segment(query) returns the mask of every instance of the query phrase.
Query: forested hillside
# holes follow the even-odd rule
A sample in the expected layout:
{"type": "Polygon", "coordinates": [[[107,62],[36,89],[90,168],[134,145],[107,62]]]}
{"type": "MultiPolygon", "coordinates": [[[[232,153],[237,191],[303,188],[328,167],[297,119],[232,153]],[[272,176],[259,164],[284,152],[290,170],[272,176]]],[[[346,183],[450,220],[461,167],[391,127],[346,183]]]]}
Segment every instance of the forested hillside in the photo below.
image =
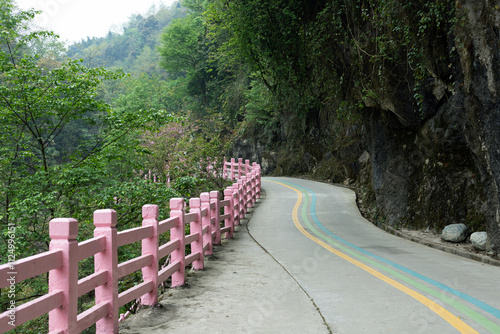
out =
{"type": "Polygon", "coordinates": [[[164,28],[168,26],[173,20],[186,16],[186,9],[177,2],[169,8],[163,5],[159,8],[153,7],[145,14],[135,14],[131,15],[128,22],[124,22],[123,27],[115,32],[109,31],[106,37],[101,38],[93,37],[89,37],[77,43],[69,45],[67,55],[72,58],[79,58],[83,59],[86,65],[91,67],[102,66],[116,68],[122,68],[127,72],[150,72],[150,66],[153,65],[157,66],[159,62],[155,51],[157,43],[164,28]]]}
{"type": "MultiPolygon", "coordinates": [[[[237,1],[213,0],[185,0],[131,16],[120,31],[115,31],[102,38],[90,38],[65,48],[52,33],[27,29],[36,12],[16,9],[11,0],[0,0],[1,39],[0,50],[0,209],[2,262],[6,262],[8,230],[15,225],[17,258],[48,249],[48,223],[52,217],[68,216],[80,220],[82,240],[92,232],[91,214],[94,209],[113,208],[119,212],[120,229],[137,224],[139,209],[144,203],[166,203],[171,196],[188,196],[209,185],[222,186],[222,181],[207,172],[207,166],[219,164],[225,154],[259,161],[266,172],[278,175],[303,175],[356,187],[367,214],[375,223],[440,231],[446,224],[465,223],[471,231],[488,231],[487,251],[494,255],[500,250],[500,145],[499,52],[500,3],[469,0],[410,1],[390,0],[259,0],[237,1]]],[[[19,288],[25,301],[43,292],[47,283],[35,281],[19,288]]]]}

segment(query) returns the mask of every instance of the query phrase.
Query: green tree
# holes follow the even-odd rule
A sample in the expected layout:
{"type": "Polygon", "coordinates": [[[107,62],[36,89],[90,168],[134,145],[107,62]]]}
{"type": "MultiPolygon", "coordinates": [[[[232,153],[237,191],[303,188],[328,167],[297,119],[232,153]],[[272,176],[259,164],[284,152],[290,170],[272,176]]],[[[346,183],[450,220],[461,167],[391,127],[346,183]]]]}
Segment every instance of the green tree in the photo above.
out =
{"type": "MultiPolygon", "coordinates": [[[[323,2],[311,2],[300,0],[289,1],[279,0],[230,2],[216,0],[212,2],[207,14],[207,19],[212,38],[218,40],[218,53],[236,61],[244,61],[250,68],[268,87],[276,96],[280,97],[282,104],[294,96],[308,100],[307,96],[314,95],[309,86],[313,65],[309,49],[309,41],[312,37],[309,17],[324,6],[323,2]]],[[[308,107],[304,105],[293,105],[288,107],[295,108],[298,113],[308,107]]]]}
{"type": "MultiPolygon", "coordinates": [[[[92,214],[95,209],[111,208],[118,211],[118,229],[134,227],[140,224],[141,206],[147,203],[160,203],[163,218],[169,208],[165,205],[172,196],[187,196],[201,192],[192,189],[208,184],[203,180],[218,176],[207,170],[208,165],[220,164],[221,159],[211,158],[224,152],[220,131],[212,135],[198,127],[190,127],[188,131],[183,131],[177,142],[158,135],[164,129],[175,120],[180,119],[165,110],[179,112],[184,104],[182,79],[165,81],[166,71],[147,66],[147,54],[153,55],[152,50],[137,48],[145,56],[141,60],[150,70],[142,75],[125,77],[122,73],[91,66],[89,62],[65,59],[53,34],[46,32],[31,32],[26,29],[37,12],[16,10],[11,0],[0,0],[0,124],[0,240],[0,261],[6,262],[7,230],[9,225],[16,227],[16,255],[17,259],[47,250],[49,241],[48,223],[54,217],[73,217],[79,221],[79,239],[87,239],[93,234],[92,214]],[[172,175],[178,179],[171,188],[161,179],[143,178],[150,172],[165,171],[165,157],[161,147],[179,150],[172,161],[172,175]],[[115,102],[115,109],[103,101],[115,102]]],[[[47,291],[47,277],[42,276],[17,284],[18,305],[47,291]]],[[[46,323],[40,317],[17,332],[47,332],[46,323]]],[[[137,246],[120,251],[120,260],[125,260],[137,254],[137,246]]],[[[80,275],[86,275],[94,269],[91,260],[80,264],[80,275]]],[[[0,313],[8,302],[0,290],[0,313]]],[[[90,301],[82,297],[82,310],[91,305],[90,301]]],[[[109,45],[107,41],[101,45],[104,53],[109,45]]],[[[132,285],[133,281],[119,283],[124,287],[132,285]]],[[[219,122],[210,128],[223,128],[219,122]]],[[[152,29],[155,25],[154,20],[147,23],[152,29]]],[[[99,47],[88,39],[89,45],[99,47]]],[[[136,26],[132,32],[137,35],[136,26]]]]}
{"type": "MultiPolygon", "coordinates": [[[[95,209],[114,208],[119,212],[119,228],[135,227],[140,220],[141,206],[147,203],[166,203],[176,193],[162,184],[156,184],[139,177],[138,171],[143,170],[146,152],[139,136],[140,131],[169,121],[171,116],[160,110],[131,110],[115,111],[103,101],[103,81],[123,78],[123,73],[84,66],[81,61],[61,59],[58,55],[58,44],[54,43],[54,49],[40,43],[54,35],[47,32],[30,32],[27,28],[36,11],[17,11],[10,0],[0,0],[0,110],[0,259],[2,263],[7,262],[7,230],[15,226],[15,254],[18,259],[47,250],[49,241],[48,223],[54,217],[73,217],[79,221],[79,238],[86,239],[92,235],[92,214],[95,209]]],[[[41,276],[16,284],[18,305],[47,292],[47,277],[41,276]]],[[[40,318],[16,330],[20,332],[47,332],[46,323],[40,318]]],[[[8,302],[6,294],[0,291],[0,309],[4,311],[8,302]]],[[[81,264],[80,272],[85,273],[94,268],[89,260],[81,264]]]]}
{"type": "Polygon", "coordinates": [[[184,75],[192,73],[198,70],[204,59],[201,50],[203,47],[202,41],[203,35],[203,23],[200,16],[195,15],[190,15],[185,18],[175,20],[170,24],[161,38],[162,43],[159,50],[162,57],[160,65],[173,75],[184,75]]]}
{"type": "Polygon", "coordinates": [[[184,82],[188,99],[186,99],[186,108],[193,111],[192,116],[198,119],[211,118],[215,114],[222,114],[231,124],[236,116],[236,112],[227,112],[227,108],[238,109],[240,105],[233,108],[233,102],[237,99],[231,99],[235,95],[232,89],[230,93],[228,88],[236,79],[229,67],[222,67],[215,58],[211,58],[213,46],[206,32],[206,27],[203,12],[206,8],[208,2],[195,0],[183,2],[190,9],[190,13],[186,17],[173,21],[167,28],[161,37],[159,49],[161,57],[160,65],[172,76],[184,82]]]}
{"type": "Polygon", "coordinates": [[[24,11],[16,12],[10,1],[2,0],[0,16],[2,24],[0,54],[0,133],[2,165],[1,173],[2,191],[0,196],[2,205],[0,214],[4,228],[10,221],[27,222],[18,226],[19,240],[29,244],[33,238],[41,241],[45,240],[48,219],[52,218],[57,210],[57,202],[61,194],[56,188],[58,173],[56,167],[61,160],[76,167],[101,149],[106,139],[95,127],[98,118],[111,112],[109,106],[97,98],[99,88],[102,81],[119,78],[122,74],[110,72],[101,68],[87,68],[78,61],[67,61],[54,68],[54,64],[47,65],[31,46],[39,45],[38,38],[52,36],[46,32],[25,32],[25,28],[36,12],[32,11],[24,11]],[[88,140],[74,143],[76,147],[65,152],[61,151],[61,134],[66,134],[71,141],[75,137],[88,140]],[[73,129],[73,133],[64,132],[69,128],[73,129]],[[27,214],[28,207],[33,212],[27,214]],[[61,157],[61,152],[67,156],[61,157]]]}
{"type": "MultiPolygon", "coordinates": [[[[117,111],[134,113],[140,110],[147,110],[151,109],[160,110],[165,110],[173,114],[180,114],[184,106],[184,101],[186,93],[182,80],[166,80],[160,75],[144,73],[137,77],[129,77],[122,81],[123,89],[119,95],[114,98],[114,106],[117,111]]],[[[144,117],[150,117],[145,114],[144,117]]],[[[163,124],[157,124],[160,126],[163,124]]]]}

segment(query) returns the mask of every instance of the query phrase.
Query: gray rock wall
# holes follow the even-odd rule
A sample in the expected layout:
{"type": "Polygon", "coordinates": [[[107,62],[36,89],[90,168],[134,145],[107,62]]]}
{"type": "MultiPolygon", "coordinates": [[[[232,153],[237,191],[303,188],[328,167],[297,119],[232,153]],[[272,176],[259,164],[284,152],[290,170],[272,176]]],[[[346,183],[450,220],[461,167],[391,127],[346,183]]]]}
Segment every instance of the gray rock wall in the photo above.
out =
{"type": "Polygon", "coordinates": [[[430,81],[425,88],[423,117],[419,120],[412,119],[405,123],[405,116],[411,113],[411,104],[399,103],[395,113],[380,111],[371,116],[371,131],[372,181],[378,208],[389,224],[406,224],[414,227],[442,229],[445,225],[464,222],[473,232],[485,227],[488,232],[487,250],[500,251],[500,84],[500,49],[499,44],[500,12],[484,2],[462,1],[459,14],[466,19],[455,27],[455,40],[463,40],[463,45],[452,45],[457,48],[454,67],[455,87],[436,90],[440,80],[430,81]]]}
{"type": "Polygon", "coordinates": [[[468,20],[466,25],[457,31],[457,35],[461,36],[465,42],[464,49],[460,54],[461,68],[461,84],[456,99],[462,103],[466,119],[465,135],[476,165],[480,174],[480,181],[486,195],[485,201],[486,207],[485,221],[488,234],[487,249],[500,250],[500,194],[499,190],[500,178],[500,51],[499,43],[500,21],[500,10],[486,2],[480,2],[469,0],[464,2],[463,10],[468,20]]]}

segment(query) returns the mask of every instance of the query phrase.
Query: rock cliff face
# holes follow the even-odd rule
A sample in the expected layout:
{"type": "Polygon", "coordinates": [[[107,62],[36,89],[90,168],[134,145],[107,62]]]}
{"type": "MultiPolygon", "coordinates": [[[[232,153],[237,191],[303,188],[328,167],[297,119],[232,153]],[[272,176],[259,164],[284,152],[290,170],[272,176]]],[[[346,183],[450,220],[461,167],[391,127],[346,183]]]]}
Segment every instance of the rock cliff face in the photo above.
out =
{"type": "Polygon", "coordinates": [[[454,87],[445,87],[436,79],[431,79],[424,88],[423,116],[420,121],[412,117],[411,105],[398,104],[397,112],[379,110],[372,113],[370,120],[370,133],[369,150],[371,154],[371,179],[378,209],[390,225],[405,224],[413,227],[442,229],[447,224],[464,223],[473,231],[486,229],[488,233],[487,250],[500,251],[500,104],[499,87],[500,81],[500,50],[499,45],[500,9],[485,2],[463,1],[458,13],[464,20],[454,27],[455,40],[463,41],[463,46],[452,42],[448,47],[449,51],[457,50],[453,64],[455,83],[454,87]]]}
{"type": "Polygon", "coordinates": [[[320,124],[320,137],[324,134],[333,138],[328,145],[315,145],[317,135],[312,136],[290,155],[290,147],[265,155],[260,145],[239,145],[240,153],[247,158],[265,162],[267,172],[273,171],[278,174],[308,173],[335,182],[357,180],[363,203],[376,203],[376,208],[367,212],[375,220],[396,226],[404,225],[416,228],[428,228],[440,231],[448,224],[464,223],[471,232],[484,230],[488,231],[487,250],[500,253],[500,20],[500,6],[486,1],[468,0],[457,2],[456,15],[460,20],[448,34],[450,36],[447,47],[439,46],[453,60],[449,66],[455,85],[446,84],[437,76],[427,80],[421,89],[422,109],[420,114],[416,113],[412,89],[403,87],[386,87],[393,92],[382,101],[366,103],[365,112],[355,124],[344,125],[342,130],[332,131],[332,124],[320,124]],[[345,143],[338,139],[341,132],[345,143]],[[245,146],[246,152],[240,151],[245,146]]]}
{"type": "Polygon", "coordinates": [[[465,41],[464,49],[460,54],[460,60],[462,69],[456,100],[462,107],[457,110],[465,113],[465,126],[464,135],[480,177],[479,181],[483,190],[484,217],[488,234],[487,249],[500,250],[500,107],[500,46],[500,7],[498,3],[478,2],[470,0],[464,3],[464,13],[468,19],[468,23],[456,34],[463,36],[465,41]]]}

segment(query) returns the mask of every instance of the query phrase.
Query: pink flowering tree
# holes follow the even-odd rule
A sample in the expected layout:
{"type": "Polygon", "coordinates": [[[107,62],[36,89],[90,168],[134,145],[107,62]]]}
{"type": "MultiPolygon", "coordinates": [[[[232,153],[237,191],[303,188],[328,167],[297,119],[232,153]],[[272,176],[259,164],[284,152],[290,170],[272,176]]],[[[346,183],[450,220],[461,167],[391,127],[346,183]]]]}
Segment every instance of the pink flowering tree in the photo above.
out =
{"type": "Polygon", "coordinates": [[[227,141],[226,131],[221,119],[214,118],[207,122],[191,122],[188,116],[160,127],[156,130],[148,130],[143,133],[142,142],[147,154],[145,165],[146,169],[142,171],[142,177],[158,182],[165,182],[180,187],[179,191],[195,192],[190,188],[208,184],[219,186],[224,185],[220,173],[226,149],[227,141]]]}

